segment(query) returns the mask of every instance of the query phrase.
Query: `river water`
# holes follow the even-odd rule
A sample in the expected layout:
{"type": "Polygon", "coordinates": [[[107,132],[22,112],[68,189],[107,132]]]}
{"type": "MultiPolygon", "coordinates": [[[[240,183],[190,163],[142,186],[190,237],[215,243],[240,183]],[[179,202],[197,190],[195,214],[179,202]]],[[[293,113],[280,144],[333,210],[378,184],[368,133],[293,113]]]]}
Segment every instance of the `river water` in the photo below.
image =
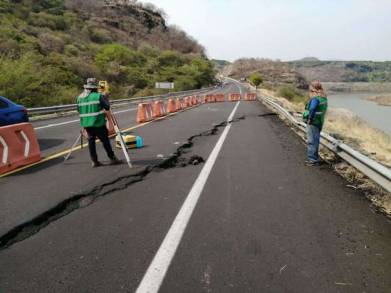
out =
{"type": "Polygon", "coordinates": [[[330,94],[328,98],[329,98],[329,106],[335,108],[344,108],[349,110],[361,118],[369,123],[374,127],[378,128],[391,135],[391,106],[380,106],[376,103],[371,101],[366,100],[366,98],[377,95],[379,94],[361,93],[339,93],[337,94],[330,94]]]}

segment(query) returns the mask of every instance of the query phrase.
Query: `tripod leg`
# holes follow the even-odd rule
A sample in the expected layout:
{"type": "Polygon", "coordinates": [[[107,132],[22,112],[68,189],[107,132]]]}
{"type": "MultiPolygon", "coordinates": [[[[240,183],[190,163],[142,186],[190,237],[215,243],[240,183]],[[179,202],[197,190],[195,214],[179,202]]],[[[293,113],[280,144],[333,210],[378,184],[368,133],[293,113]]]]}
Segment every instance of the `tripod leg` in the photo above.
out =
{"type": "Polygon", "coordinates": [[[72,146],[70,151],[64,158],[64,162],[68,160],[72,153],[75,147],[79,141],[80,140],[82,139],[82,134],[79,134],[79,135],[76,140],[72,146]]]}

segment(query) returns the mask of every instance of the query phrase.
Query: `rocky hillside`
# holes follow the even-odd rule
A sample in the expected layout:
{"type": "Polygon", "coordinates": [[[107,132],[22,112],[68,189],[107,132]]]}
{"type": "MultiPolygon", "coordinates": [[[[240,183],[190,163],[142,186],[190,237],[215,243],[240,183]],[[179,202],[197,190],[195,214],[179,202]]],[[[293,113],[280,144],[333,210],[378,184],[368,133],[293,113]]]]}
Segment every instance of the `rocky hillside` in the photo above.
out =
{"type": "Polygon", "coordinates": [[[289,62],[292,68],[301,74],[308,80],[319,79],[326,82],[391,82],[391,62],[354,61],[322,61],[314,59],[304,60],[289,62]]]}
{"type": "Polygon", "coordinates": [[[74,98],[79,92],[85,78],[93,76],[110,81],[113,92],[112,98],[122,98],[137,95],[145,95],[158,93],[154,88],[155,81],[166,81],[175,82],[176,90],[186,90],[208,85],[214,82],[214,71],[212,62],[206,59],[204,49],[199,43],[177,27],[167,25],[164,13],[152,5],[139,4],[135,1],[115,0],[0,0],[0,94],[29,107],[74,102],[74,98]]]}
{"type": "Polygon", "coordinates": [[[299,73],[292,68],[288,63],[266,59],[243,58],[238,60],[237,60],[227,68],[223,71],[229,74],[229,76],[239,79],[242,78],[248,78],[252,73],[257,72],[262,76],[265,85],[270,87],[274,87],[282,85],[291,85],[300,89],[308,89],[308,84],[305,78],[299,73]]]}
{"type": "Polygon", "coordinates": [[[389,92],[389,87],[391,80],[391,62],[353,61],[321,61],[314,57],[308,57],[297,61],[285,62],[264,59],[246,58],[240,59],[222,69],[221,72],[236,78],[247,78],[251,73],[256,72],[260,73],[264,80],[266,86],[269,85],[273,87],[283,84],[288,84],[296,87],[300,89],[306,89],[312,80],[319,79],[334,91],[356,91],[389,92]]]}

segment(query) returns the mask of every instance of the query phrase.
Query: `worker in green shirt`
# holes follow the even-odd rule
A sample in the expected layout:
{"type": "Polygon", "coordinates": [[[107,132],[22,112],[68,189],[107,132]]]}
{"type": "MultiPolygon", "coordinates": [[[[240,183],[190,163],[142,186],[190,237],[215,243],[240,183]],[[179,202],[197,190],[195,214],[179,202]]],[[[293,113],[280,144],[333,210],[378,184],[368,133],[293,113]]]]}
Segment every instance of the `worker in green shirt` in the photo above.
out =
{"type": "Polygon", "coordinates": [[[95,78],[88,78],[87,82],[84,86],[84,90],[77,98],[77,104],[80,120],[80,124],[86,131],[88,135],[88,142],[90,155],[93,167],[98,167],[102,165],[98,160],[96,149],[96,137],[101,141],[110,160],[110,165],[120,164],[121,162],[115,155],[111,146],[106,125],[106,118],[104,110],[110,110],[110,104],[105,96],[98,92],[98,84],[95,78]]]}

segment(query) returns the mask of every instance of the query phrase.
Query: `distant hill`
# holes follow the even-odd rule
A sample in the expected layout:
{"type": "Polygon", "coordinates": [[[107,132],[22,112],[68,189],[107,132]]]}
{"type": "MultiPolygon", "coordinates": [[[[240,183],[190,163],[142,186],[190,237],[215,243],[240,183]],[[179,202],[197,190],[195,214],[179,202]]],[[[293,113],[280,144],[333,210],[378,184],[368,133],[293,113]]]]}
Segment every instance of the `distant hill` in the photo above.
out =
{"type": "Polygon", "coordinates": [[[251,58],[243,58],[235,61],[232,65],[228,66],[226,72],[228,71],[229,76],[239,79],[242,78],[248,78],[252,73],[257,72],[262,76],[265,85],[275,87],[281,85],[291,85],[296,87],[300,89],[308,89],[308,84],[305,78],[298,72],[293,69],[288,63],[279,61],[275,61],[267,59],[251,58]]]}
{"type": "Polygon", "coordinates": [[[115,0],[20,0],[16,1],[0,0],[0,94],[27,106],[40,106],[63,103],[71,103],[79,92],[86,78],[93,76],[109,80],[112,91],[112,98],[123,98],[135,95],[147,95],[159,92],[153,88],[156,81],[168,81],[175,82],[176,90],[186,90],[208,85],[214,81],[214,66],[205,56],[205,50],[199,43],[177,27],[167,25],[164,14],[161,10],[150,4],[141,4],[135,1],[115,0]]]}
{"type": "Polygon", "coordinates": [[[355,83],[359,82],[374,83],[386,83],[391,82],[391,61],[385,62],[361,61],[323,61],[313,57],[308,57],[297,61],[286,62],[257,58],[244,58],[237,60],[224,68],[223,72],[235,78],[248,77],[251,73],[256,72],[261,74],[266,84],[273,86],[277,86],[281,84],[291,84],[298,88],[305,89],[312,80],[320,79],[322,82],[347,83],[355,83]]]}
{"type": "Polygon", "coordinates": [[[308,80],[319,79],[326,82],[391,82],[391,62],[356,61],[306,61],[300,60],[302,61],[294,61],[289,63],[293,69],[303,75],[308,80]]]}
{"type": "Polygon", "coordinates": [[[315,62],[320,61],[318,58],[314,57],[307,57],[303,58],[297,61],[301,62],[299,61],[304,62],[315,62]]]}
{"type": "Polygon", "coordinates": [[[212,59],[213,64],[214,63],[216,70],[220,72],[227,66],[231,64],[229,61],[223,60],[212,59]]]}
{"type": "Polygon", "coordinates": [[[226,66],[230,64],[232,64],[228,61],[224,60],[212,59],[212,62],[216,63],[218,66],[226,66]]]}

